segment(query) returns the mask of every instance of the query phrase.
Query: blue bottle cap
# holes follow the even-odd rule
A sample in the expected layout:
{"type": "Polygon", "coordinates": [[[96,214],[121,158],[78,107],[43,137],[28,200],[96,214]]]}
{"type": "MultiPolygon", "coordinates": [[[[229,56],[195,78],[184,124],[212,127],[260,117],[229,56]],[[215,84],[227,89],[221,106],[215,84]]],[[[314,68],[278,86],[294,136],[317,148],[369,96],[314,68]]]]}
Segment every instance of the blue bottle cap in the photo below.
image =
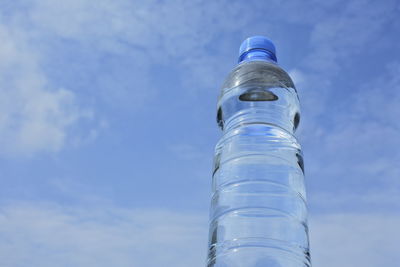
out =
{"type": "Polygon", "coordinates": [[[241,45],[239,52],[239,63],[243,61],[260,60],[265,60],[277,62],[275,45],[273,44],[271,40],[263,36],[255,36],[247,38],[241,45]]]}

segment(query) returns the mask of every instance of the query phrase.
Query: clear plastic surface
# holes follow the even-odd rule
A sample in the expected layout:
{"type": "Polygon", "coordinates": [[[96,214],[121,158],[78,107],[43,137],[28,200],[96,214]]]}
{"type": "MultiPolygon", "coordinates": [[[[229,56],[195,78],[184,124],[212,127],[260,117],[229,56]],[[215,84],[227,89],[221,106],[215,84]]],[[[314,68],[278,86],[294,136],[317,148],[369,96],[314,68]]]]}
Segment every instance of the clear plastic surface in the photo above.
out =
{"type": "Polygon", "coordinates": [[[294,134],[300,120],[299,103],[297,93],[292,81],[285,71],[272,62],[260,61],[242,62],[233,70],[224,83],[218,105],[217,121],[223,131],[223,135],[216,147],[214,162],[210,216],[210,235],[207,267],[300,267],[311,266],[309,250],[306,197],[304,183],[304,166],[301,148],[294,134]]]}

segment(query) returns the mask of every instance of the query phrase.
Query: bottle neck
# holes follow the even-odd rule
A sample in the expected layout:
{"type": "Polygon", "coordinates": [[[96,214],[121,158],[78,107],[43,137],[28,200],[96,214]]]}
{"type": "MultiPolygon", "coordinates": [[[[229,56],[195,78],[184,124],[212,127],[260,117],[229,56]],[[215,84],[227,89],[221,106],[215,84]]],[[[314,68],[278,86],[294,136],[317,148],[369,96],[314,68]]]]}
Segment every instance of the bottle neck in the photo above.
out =
{"type": "Polygon", "coordinates": [[[259,60],[275,63],[277,63],[277,59],[274,53],[264,49],[252,49],[242,54],[239,58],[238,62],[240,63],[244,61],[246,62],[251,61],[257,61],[255,60],[261,61],[259,60]]]}

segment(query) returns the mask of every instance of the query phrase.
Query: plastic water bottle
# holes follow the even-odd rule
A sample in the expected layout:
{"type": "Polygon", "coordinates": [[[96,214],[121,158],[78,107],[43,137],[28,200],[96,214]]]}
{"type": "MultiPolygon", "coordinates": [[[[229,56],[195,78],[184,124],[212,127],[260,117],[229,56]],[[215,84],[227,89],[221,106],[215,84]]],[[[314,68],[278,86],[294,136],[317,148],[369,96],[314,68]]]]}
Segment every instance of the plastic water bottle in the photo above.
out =
{"type": "Polygon", "coordinates": [[[277,63],[275,47],[269,39],[261,36],[255,36],[244,41],[240,48],[239,64],[232,71],[224,82],[218,104],[217,121],[224,134],[216,146],[212,187],[212,198],[210,212],[210,230],[207,267],[290,267],[311,266],[309,248],[306,199],[304,180],[304,168],[301,148],[294,134],[300,119],[298,94],[290,77],[277,63]]]}

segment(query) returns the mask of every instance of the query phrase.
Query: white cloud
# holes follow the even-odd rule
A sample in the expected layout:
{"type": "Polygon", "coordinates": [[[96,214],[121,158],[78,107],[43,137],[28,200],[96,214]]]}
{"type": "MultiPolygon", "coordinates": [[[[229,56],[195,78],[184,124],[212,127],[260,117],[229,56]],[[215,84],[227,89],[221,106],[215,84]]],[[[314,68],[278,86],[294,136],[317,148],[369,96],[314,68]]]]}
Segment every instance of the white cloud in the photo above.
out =
{"type": "MultiPolygon", "coordinates": [[[[354,72],[365,66],[359,66],[355,63],[366,64],[355,60],[363,53],[368,53],[369,50],[380,49],[379,47],[390,39],[383,36],[386,31],[386,26],[394,20],[397,15],[396,10],[397,2],[392,0],[385,1],[385,5],[366,0],[357,0],[340,4],[336,3],[329,7],[320,12],[320,18],[311,23],[312,29],[310,33],[309,48],[305,54],[301,65],[297,67],[296,71],[302,73],[302,80],[299,86],[299,92],[306,115],[307,127],[317,127],[315,124],[321,116],[326,117],[333,105],[341,99],[336,99],[332,93],[336,91],[344,92],[343,88],[335,88],[345,76],[350,81],[355,81],[358,77],[347,77],[350,66],[354,72]],[[381,36],[378,43],[377,36],[381,36]]],[[[375,77],[365,77],[366,79],[375,77]]]]}
{"type": "Polygon", "coordinates": [[[337,211],[342,211],[351,212],[355,210],[359,210],[367,212],[376,211],[388,212],[400,210],[400,197],[397,187],[393,186],[389,189],[377,190],[364,190],[364,194],[357,191],[353,192],[326,192],[328,191],[315,192],[308,197],[309,203],[312,204],[312,210],[337,211]]]}
{"type": "MultiPolygon", "coordinates": [[[[368,67],[355,64],[375,63],[368,58],[360,59],[361,53],[369,54],[372,49],[376,49],[393,40],[387,33],[387,27],[396,17],[397,1],[387,1],[383,4],[376,4],[370,1],[358,0],[345,3],[339,7],[332,7],[335,11],[322,16],[319,22],[314,24],[310,39],[310,49],[304,58],[304,62],[290,73],[297,82],[303,112],[300,125],[299,133],[304,149],[307,180],[310,188],[319,190],[311,191],[309,195],[317,194],[311,200],[310,204],[322,207],[317,200],[322,195],[329,199],[353,199],[347,204],[354,208],[373,203],[375,207],[384,208],[397,206],[396,202],[399,185],[400,168],[398,163],[400,159],[398,132],[400,128],[398,103],[400,99],[399,63],[395,62],[387,66],[369,67],[375,70],[374,76],[360,75],[367,72],[368,67]],[[375,42],[380,35],[379,42],[375,42]]],[[[393,61],[399,60],[393,55],[393,61]]]]}
{"type": "Polygon", "coordinates": [[[314,266],[334,267],[338,266],[345,267],[363,266],[364,267],[387,266],[396,266],[400,259],[398,252],[398,241],[400,237],[400,233],[397,226],[400,225],[400,216],[397,214],[391,214],[367,213],[365,214],[349,213],[347,214],[330,214],[311,217],[310,224],[311,248],[312,261],[314,266]]]}
{"type": "MultiPolygon", "coordinates": [[[[396,10],[397,2],[389,0],[382,4],[377,3],[367,0],[358,0],[345,3],[337,7],[338,11],[325,16],[320,22],[315,24],[311,36],[311,44],[313,48],[312,52],[305,59],[309,67],[320,74],[323,73],[325,78],[338,72],[347,64],[349,58],[354,57],[363,52],[377,46],[373,44],[377,39],[381,32],[385,30],[386,25],[396,16],[396,10]]],[[[378,41],[384,42],[383,38],[378,41]]]]}
{"type": "Polygon", "coordinates": [[[132,57],[132,61],[135,71],[140,71],[132,82],[136,83],[140,81],[145,83],[146,90],[151,90],[152,85],[150,81],[155,79],[149,75],[151,64],[169,65],[173,68],[180,67],[182,72],[178,77],[184,85],[194,91],[199,90],[199,87],[214,87],[221,83],[221,73],[225,72],[215,55],[207,53],[206,46],[213,42],[218,45],[216,51],[220,51],[222,38],[215,39],[217,34],[224,32],[233,32],[245,27],[253,17],[249,14],[238,14],[239,7],[230,2],[222,1],[216,1],[204,3],[203,1],[171,1],[165,2],[149,1],[145,3],[133,1],[120,0],[114,1],[105,0],[94,2],[86,0],[79,0],[66,1],[61,4],[53,1],[45,0],[41,1],[34,1],[30,11],[29,22],[36,26],[37,34],[47,37],[58,37],[77,41],[82,47],[102,53],[107,53],[132,57]],[[224,9],[224,18],[220,16],[220,9],[224,9]],[[212,31],[209,27],[212,20],[212,31]]]}
{"type": "MultiPolygon", "coordinates": [[[[63,88],[58,81],[52,80],[49,74],[49,68],[57,67],[68,75],[72,80],[84,78],[91,80],[91,84],[84,89],[94,99],[102,99],[105,103],[115,107],[132,107],[145,106],[147,101],[156,95],[156,91],[151,66],[155,64],[170,64],[171,60],[185,66],[185,71],[191,69],[203,76],[199,81],[214,86],[211,76],[216,79],[217,74],[204,66],[211,63],[202,57],[198,56],[212,37],[207,29],[202,25],[204,18],[200,10],[207,10],[209,17],[218,17],[222,3],[210,4],[205,8],[202,2],[189,3],[182,0],[166,4],[155,2],[141,3],[123,0],[115,1],[87,1],[75,0],[60,2],[31,0],[15,9],[11,3],[1,14],[0,36],[2,41],[0,45],[0,137],[1,155],[6,156],[34,155],[41,152],[56,152],[69,145],[82,143],[81,139],[93,139],[98,133],[98,129],[84,129],[89,138],[82,138],[76,134],[81,119],[92,119],[96,112],[82,108],[81,93],[75,88],[63,88]],[[122,61],[127,58],[131,58],[129,65],[125,67],[118,64],[105,70],[104,73],[89,73],[85,66],[73,66],[79,69],[65,68],[64,63],[69,62],[71,55],[64,55],[65,51],[70,50],[69,44],[62,41],[73,41],[81,51],[90,56],[89,62],[81,62],[87,66],[102,66],[105,56],[114,57],[114,61],[122,61]],[[58,56],[58,65],[51,65],[54,54],[58,56]],[[193,54],[196,59],[184,59],[193,54]],[[198,62],[201,57],[203,62],[198,62]]],[[[231,24],[221,18],[215,26],[226,27],[231,24]]],[[[178,78],[188,81],[192,71],[178,78]]]]}
{"type": "MultiPolygon", "coordinates": [[[[172,63],[182,71],[177,81],[194,91],[204,88],[214,88],[222,82],[221,77],[226,74],[228,64],[222,66],[219,58],[222,54],[231,57],[231,37],[250,33],[256,19],[265,17],[265,12],[255,2],[248,5],[257,12],[242,12],[241,5],[223,1],[215,1],[207,3],[200,1],[171,1],[163,3],[152,1],[145,4],[133,1],[120,0],[116,1],[105,0],[96,2],[72,0],[61,3],[47,0],[26,2],[23,12],[19,10],[10,10],[2,32],[12,32],[12,41],[7,46],[15,47],[13,52],[2,43],[4,62],[11,59],[18,61],[19,66],[25,66],[22,71],[15,72],[12,80],[36,83],[36,87],[49,94],[47,99],[54,102],[63,116],[56,128],[42,128],[37,125],[29,126],[30,132],[41,132],[57,130],[46,138],[52,144],[45,147],[30,140],[24,141],[31,144],[30,153],[42,150],[56,151],[63,147],[68,136],[66,128],[76,124],[77,118],[83,115],[76,104],[79,95],[69,90],[56,88],[49,89],[49,78],[44,70],[41,59],[50,60],[47,49],[58,49],[57,54],[64,52],[60,47],[54,48],[52,44],[65,40],[72,41],[94,57],[87,64],[100,65],[104,55],[115,55],[132,58],[132,73],[135,79],[127,79],[127,74],[118,75],[110,71],[93,77],[103,87],[92,89],[91,96],[104,98],[107,103],[118,107],[125,106],[131,107],[141,105],[156,94],[158,89],[153,84],[151,63],[168,65],[172,63]],[[131,99],[140,99],[132,104],[131,99]],[[220,10],[225,10],[222,18],[220,10]],[[31,77],[27,77],[27,73],[31,73],[31,77]]],[[[360,0],[346,4],[340,16],[327,16],[326,13],[333,7],[332,3],[323,5],[314,3],[316,13],[312,16],[297,10],[308,9],[305,5],[294,2],[287,3],[282,8],[279,2],[271,2],[269,10],[279,9],[295,16],[281,16],[279,12],[270,12],[268,21],[263,21],[263,31],[275,32],[279,29],[274,26],[274,21],[281,21],[311,25],[315,24],[311,37],[312,52],[306,57],[304,66],[310,70],[296,69],[297,73],[303,73],[302,78],[304,86],[299,89],[304,106],[312,106],[314,111],[307,114],[308,118],[323,113],[326,105],[326,89],[332,81],[325,74],[322,80],[321,71],[328,73],[337,73],[338,62],[346,56],[357,52],[360,47],[371,40],[387,21],[387,14],[394,2],[389,2],[385,5],[373,6],[360,0]],[[309,84],[319,84],[318,90],[305,90],[309,84]],[[360,16],[357,11],[363,6],[360,16]],[[314,72],[318,75],[304,75],[314,72]]],[[[3,132],[9,130],[10,126],[3,126],[3,132]]],[[[15,131],[11,130],[9,135],[14,136],[15,131]]],[[[7,80],[5,72],[0,73],[7,80]]],[[[7,86],[13,88],[16,84],[7,86]]],[[[84,76],[89,74],[79,73],[84,76]]]]}
{"type": "MultiPolygon", "coordinates": [[[[40,203],[21,204],[9,203],[0,207],[0,265],[9,267],[30,266],[74,266],[78,267],[83,266],[145,266],[149,267],[170,266],[178,267],[197,266],[204,266],[206,258],[207,244],[207,214],[194,214],[156,209],[129,209],[106,204],[102,206],[83,206],[77,207],[40,203]]],[[[336,213],[312,216],[310,222],[311,252],[314,266],[332,267],[337,266],[349,267],[358,266],[370,267],[381,266],[395,266],[400,259],[397,250],[397,243],[400,238],[398,228],[400,216],[395,214],[363,213],[336,213]]]]}
{"type": "Polygon", "coordinates": [[[31,49],[25,36],[29,33],[0,24],[0,37],[1,41],[0,47],[0,152],[4,156],[30,156],[38,152],[56,152],[63,148],[70,138],[68,130],[83,118],[88,118],[92,116],[91,112],[83,110],[77,105],[74,93],[68,90],[60,88],[50,88],[48,81],[39,64],[40,56],[31,49]]]}
{"type": "Polygon", "coordinates": [[[77,208],[36,203],[35,205],[29,204],[18,204],[3,206],[0,210],[0,265],[9,267],[26,266],[39,266],[43,267],[52,266],[73,266],[80,267],[94,266],[103,267],[116,266],[120,267],[129,266],[145,266],[149,267],[170,266],[182,267],[193,266],[204,266],[206,258],[207,235],[207,220],[206,215],[202,216],[163,210],[124,209],[113,206],[77,208]]]}
{"type": "Polygon", "coordinates": [[[373,195],[384,189],[387,194],[399,194],[398,190],[400,171],[399,163],[400,157],[398,133],[400,126],[398,119],[400,115],[398,104],[400,100],[400,63],[392,63],[387,66],[386,71],[383,75],[360,85],[353,94],[349,95],[338,103],[336,108],[329,107],[336,112],[330,119],[331,126],[321,135],[308,143],[315,152],[313,156],[321,160],[311,161],[310,171],[313,176],[328,179],[334,178],[337,183],[349,184],[346,191],[355,191],[364,194],[370,193],[373,195]],[[357,184],[357,188],[352,187],[357,184]]]}
{"type": "MultiPolygon", "coordinates": [[[[11,3],[0,15],[3,20],[0,31],[2,42],[0,56],[0,92],[1,96],[0,135],[3,156],[32,155],[45,151],[55,152],[70,144],[80,144],[79,137],[69,129],[78,126],[81,119],[94,117],[95,112],[82,110],[80,98],[81,94],[76,88],[64,88],[49,76],[49,68],[56,67],[78,81],[82,78],[91,80],[91,84],[84,89],[93,99],[102,99],[105,103],[115,107],[130,107],[145,106],[146,101],[155,96],[158,89],[154,84],[152,65],[174,65],[182,70],[182,75],[174,78],[192,91],[207,87],[213,87],[221,83],[220,74],[224,71],[215,56],[207,53],[206,45],[213,41],[220,32],[232,32],[244,27],[253,17],[251,13],[238,15],[240,8],[236,5],[222,1],[212,2],[205,4],[201,1],[192,2],[178,1],[163,3],[152,1],[145,4],[133,1],[120,0],[116,1],[105,0],[96,2],[75,0],[61,2],[31,0],[16,8],[11,3]],[[63,55],[70,50],[71,41],[84,54],[89,56],[89,61],[67,69],[63,64],[70,61],[71,54],[63,55]],[[127,58],[131,59],[128,66],[117,64],[101,73],[97,70],[107,57],[113,57],[114,61],[121,61],[127,58]],[[58,65],[49,64],[56,54],[58,65]],[[87,66],[95,66],[96,71],[84,69],[87,66]],[[211,22],[207,20],[212,20],[213,30],[206,26],[211,22]],[[224,9],[224,19],[220,15],[220,9],[224,9]]],[[[87,135],[96,136],[99,129],[88,129],[87,135]]]]}

